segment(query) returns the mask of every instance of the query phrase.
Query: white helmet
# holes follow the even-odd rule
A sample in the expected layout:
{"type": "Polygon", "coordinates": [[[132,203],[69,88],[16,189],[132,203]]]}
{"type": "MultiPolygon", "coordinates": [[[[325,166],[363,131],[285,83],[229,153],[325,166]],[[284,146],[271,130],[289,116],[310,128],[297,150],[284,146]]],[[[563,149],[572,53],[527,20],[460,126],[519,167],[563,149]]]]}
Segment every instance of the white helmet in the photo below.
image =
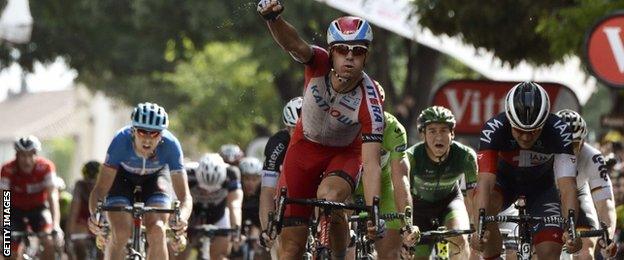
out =
{"type": "Polygon", "coordinates": [[[133,111],[131,117],[133,127],[151,130],[161,131],[167,128],[169,123],[168,116],[164,108],[158,105],[158,104],[146,102],[147,103],[141,103],[136,106],[133,111]]]}
{"type": "Polygon", "coordinates": [[[223,159],[226,162],[232,164],[236,164],[244,155],[243,151],[242,150],[238,145],[234,144],[225,144],[220,147],[220,151],[219,154],[223,159]]]}
{"type": "Polygon", "coordinates": [[[30,136],[25,136],[17,138],[14,143],[14,147],[16,151],[33,151],[37,152],[41,151],[41,143],[38,138],[32,135],[28,135],[30,136]]]}
{"type": "Polygon", "coordinates": [[[254,157],[246,157],[242,159],[241,160],[238,166],[240,170],[243,175],[261,175],[261,173],[263,166],[262,162],[258,159],[254,157]]]}
{"type": "Polygon", "coordinates": [[[557,112],[556,115],[560,117],[565,122],[569,125],[573,136],[573,140],[577,141],[583,140],[587,135],[587,129],[585,120],[575,111],[568,109],[564,109],[557,112]]]}
{"type": "Polygon", "coordinates": [[[197,181],[199,186],[203,188],[211,191],[216,190],[222,186],[226,179],[228,165],[224,162],[220,155],[215,153],[210,153],[204,155],[200,160],[196,171],[196,175],[197,181]]]}
{"type": "Polygon", "coordinates": [[[300,116],[302,107],[303,99],[302,97],[296,97],[292,99],[284,106],[283,111],[283,122],[286,126],[291,127],[295,127],[296,123],[300,116]]]}

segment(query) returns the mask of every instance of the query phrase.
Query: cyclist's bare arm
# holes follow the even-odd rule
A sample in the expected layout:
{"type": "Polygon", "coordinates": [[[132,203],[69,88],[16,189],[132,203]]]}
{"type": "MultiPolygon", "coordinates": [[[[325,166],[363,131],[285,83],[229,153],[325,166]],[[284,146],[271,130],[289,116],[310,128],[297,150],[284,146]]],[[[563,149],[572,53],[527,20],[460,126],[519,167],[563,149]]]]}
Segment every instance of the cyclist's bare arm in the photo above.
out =
{"type": "Polygon", "coordinates": [[[275,210],[274,208],[273,200],[275,192],[275,188],[271,187],[261,187],[260,196],[259,215],[261,226],[263,230],[267,229],[268,224],[268,213],[275,210]]]}
{"type": "Polygon", "coordinates": [[[407,158],[399,158],[391,160],[391,177],[393,185],[394,191],[395,204],[398,211],[402,211],[408,205],[412,205],[412,200],[411,195],[409,191],[410,187],[409,178],[410,165],[407,158]]]}
{"type": "MultiPolygon", "coordinates": [[[[478,212],[482,208],[488,210],[489,206],[489,198],[494,188],[496,181],[496,175],[492,173],[486,172],[480,172],[478,176],[479,177],[477,183],[475,190],[476,194],[476,200],[473,206],[473,212],[478,212]]],[[[475,213],[473,217],[471,223],[476,225],[478,221],[475,213]]]]}
{"type": "Polygon", "coordinates": [[[367,205],[372,205],[374,195],[375,196],[379,196],[381,187],[381,174],[380,159],[381,143],[375,142],[367,142],[362,144],[362,150],[361,150],[363,166],[363,176],[364,194],[367,205]]]}
{"type": "Polygon", "coordinates": [[[78,223],[79,210],[81,202],[78,198],[77,193],[78,185],[74,185],[74,194],[70,208],[69,217],[68,221],[67,222],[67,233],[70,234],[78,233],[78,230],[76,230],[76,223],[78,223]]]}
{"type": "MultiPolygon", "coordinates": [[[[275,41],[286,51],[290,53],[293,57],[301,62],[306,62],[310,60],[313,54],[312,49],[309,44],[304,41],[293,26],[287,22],[279,15],[275,20],[267,22],[268,27],[275,41]]],[[[271,10],[280,10],[284,7],[277,1],[271,1],[261,13],[269,12],[271,10]]]]}
{"type": "Polygon", "coordinates": [[[609,233],[610,237],[613,237],[615,232],[616,220],[615,204],[614,202],[613,195],[610,196],[612,197],[594,202],[597,212],[599,221],[607,224],[609,228],[609,233]]]}
{"type": "Polygon", "coordinates": [[[92,191],[89,197],[89,210],[91,214],[95,213],[98,201],[103,201],[113,183],[114,180],[117,173],[117,169],[107,166],[108,165],[103,165],[100,170],[96,182],[92,191]]]}
{"type": "Polygon", "coordinates": [[[188,220],[191,214],[192,210],[192,197],[190,193],[190,190],[188,186],[188,177],[186,171],[182,171],[180,172],[172,172],[171,176],[172,186],[177,198],[180,202],[180,218],[184,220],[188,220]]]}
{"type": "Polygon", "coordinates": [[[234,226],[241,227],[242,221],[242,209],[243,193],[242,189],[236,189],[236,190],[229,192],[227,198],[227,206],[230,212],[229,211],[230,217],[230,222],[232,226],[234,226]]]}
{"type": "Polygon", "coordinates": [[[475,188],[466,190],[466,196],[464,196],[465,203],[468,214],[471,219],[474,214],[476,214],[474,210],[474,196],[475,188]]]}
{"type": "Polygon", "coordinates": [[[578,210],[579,204],[577,194],[577,190],[576,177],[561,177],[557,179],[557,185],[559,189],[561,196],[561,208],[563,217],[567,217],[569,209],[574,209],[576,215],[578,215],[578,210]]]}
{"type": "Polygon", "coordinates": [[[48,201],[48,205],[50,205],[50,210],[52,217],[54,226],[52,226],[56,229],[60,229],[60,219],[61,213],[60,215],[59,197],[59,193],[58,189],[54,186],[53,186],[49,188],[48,189],[49,194],[48,201]]]}

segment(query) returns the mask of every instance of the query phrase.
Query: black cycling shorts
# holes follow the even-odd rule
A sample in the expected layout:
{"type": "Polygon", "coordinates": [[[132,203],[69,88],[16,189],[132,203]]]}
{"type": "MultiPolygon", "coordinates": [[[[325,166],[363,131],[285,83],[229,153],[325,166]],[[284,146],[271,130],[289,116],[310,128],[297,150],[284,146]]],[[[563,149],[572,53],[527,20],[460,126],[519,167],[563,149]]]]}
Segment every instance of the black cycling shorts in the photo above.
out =
{"type": "Polygon", "coordinates": [[[170,179],[165,170],[161,170],[152,174],[140,175],[128,172],[123,169],[123,167],[120,167],[117,173],[114,181],[109,191],[106,201],[106,206],[114,206],[131,205],[135,202],[143,202],[147,205],[154,205],[169,206],[171,203],[171,198],[167,192],[167,188],[170,184],[170,179]]]}

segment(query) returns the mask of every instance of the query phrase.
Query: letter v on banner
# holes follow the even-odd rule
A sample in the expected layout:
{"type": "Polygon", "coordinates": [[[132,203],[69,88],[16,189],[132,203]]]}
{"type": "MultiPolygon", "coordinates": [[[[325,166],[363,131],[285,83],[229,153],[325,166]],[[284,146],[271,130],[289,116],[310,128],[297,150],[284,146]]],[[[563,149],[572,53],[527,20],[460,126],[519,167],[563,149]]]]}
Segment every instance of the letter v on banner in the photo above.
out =
{"type": "Polygon", "coordinates": [[[597,77],[600,81],[609,86],[621,88],[624,87],[624,42],[622,33],[624,30],[624,12],[617,12],[600,19],[588,32],[585,41],[585,46],[587,66],[593,75],[597,77]]]}

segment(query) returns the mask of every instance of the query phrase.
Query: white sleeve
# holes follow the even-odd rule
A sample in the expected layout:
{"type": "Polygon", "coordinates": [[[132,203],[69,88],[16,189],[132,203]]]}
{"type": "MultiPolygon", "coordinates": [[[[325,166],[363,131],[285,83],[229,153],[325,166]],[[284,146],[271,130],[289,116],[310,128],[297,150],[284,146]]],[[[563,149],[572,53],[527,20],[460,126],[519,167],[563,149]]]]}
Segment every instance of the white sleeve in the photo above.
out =
{"type": "Polygon", "coordinates": [[[613,194],[612,186],[607,167],[603,156],[600,151],[586,144],[583,148],[582,154],[584,158],[585,164],[582,170],[587,177],[588,182],[594,202],[612,198],[613,194]]]}
{"type": "Polygon", "coordinates": [[[605,164],[603,156],[601,154],[597,154],[592,156],[592,160],[586,168],[589,179],[588,178],[588,183],[590,188],[593,201],[595,202],[608,199],[613,198],[613,194],[612,185],[608,172],[607,167],[605,164]]]}
{"type": "Polygon", "coordinates": [[[567,154],[554,154],[554,164],[553,168],[555,177],[555,179],[566,177],[571,177],[575,178],[577,170],[576,169],[577,159],[575,155],[567,154]]]}
{"type": "Polygon", "coordinates": [[[261,183],[261,187],[275,188],[277,185],[279,174],[279,172],[272,171],[262,170],[262,176],[261,183]]]}

